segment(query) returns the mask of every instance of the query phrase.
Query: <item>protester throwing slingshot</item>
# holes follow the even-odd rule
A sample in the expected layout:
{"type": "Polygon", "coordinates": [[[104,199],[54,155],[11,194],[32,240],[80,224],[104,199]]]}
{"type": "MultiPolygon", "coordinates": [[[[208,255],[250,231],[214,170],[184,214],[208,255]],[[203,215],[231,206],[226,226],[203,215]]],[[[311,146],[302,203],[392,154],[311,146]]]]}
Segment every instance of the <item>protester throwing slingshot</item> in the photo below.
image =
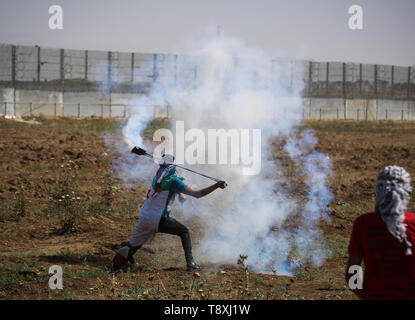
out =
{"type": "MultiPolygon", "coordinates": [[[[174,164],[174,157],[165,153],[160,160],[160,166],[153,180],[150,188],[147,194],[147,198],[141,207],[139,218],[132,235],[129,244],[117,250],[116,254],[112,262],[112,271],[116,272],[129,264],[134,264],[133,254],[144,244],[151,242],[157,232],[165,233],[179,236],[183,247],[187,266],[187,270],[200,269],[199,265],[195,262],[192,253],[191,240],[188,228],[170,216],[171,210],[171,206],[177,195],[182,202],[186,198],[185,195],[201,198],[209,194],[219,188],[223,189],[227,186],[226,182],[218,179],[207,176],[186,168],[174,164]],[[177,176],[176,166],[214,180],[216,183],[206,188],[199,190],[194,190],[183,182],[184,178],[177,176]]],[[[132,152],[142,156],[153,158],[145,150],[135,147],[132,152]]]]}

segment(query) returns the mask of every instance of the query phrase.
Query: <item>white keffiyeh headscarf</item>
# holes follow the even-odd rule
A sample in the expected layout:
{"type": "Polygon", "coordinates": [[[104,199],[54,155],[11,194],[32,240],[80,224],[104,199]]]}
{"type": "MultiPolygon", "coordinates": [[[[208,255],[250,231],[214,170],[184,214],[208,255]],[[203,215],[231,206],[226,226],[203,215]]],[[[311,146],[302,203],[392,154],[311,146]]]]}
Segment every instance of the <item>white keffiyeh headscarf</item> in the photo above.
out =
{"type": "Polygon", "coordinates": [[[168,178],[172,175],[176,173],[176,167],[174,164],[174,156],[166,154],[163,154],[161,158],[159,160],[159,164],[160,166],[155,176],[155,183],[152,194],[150,194],[150,190],[149,189],[148,197],[153,198],[158,194],[160,188],[163,181],[163,180],[168,178]]]}
{"type": "Polygon", "coordinates": [[[379,173],[376,184],[376,195],[375,210],[380,214],[382,219],[385,223],[390,233],[401,242],[404,242],[407,248],[405,254],[410,256],[412,253],[412,244],[408,241],[406,233],[406,225],[404,222],[405,214],[412,190],[410,183],[410,177],[409,173],[399,166],[387,166],[379,173]]]}

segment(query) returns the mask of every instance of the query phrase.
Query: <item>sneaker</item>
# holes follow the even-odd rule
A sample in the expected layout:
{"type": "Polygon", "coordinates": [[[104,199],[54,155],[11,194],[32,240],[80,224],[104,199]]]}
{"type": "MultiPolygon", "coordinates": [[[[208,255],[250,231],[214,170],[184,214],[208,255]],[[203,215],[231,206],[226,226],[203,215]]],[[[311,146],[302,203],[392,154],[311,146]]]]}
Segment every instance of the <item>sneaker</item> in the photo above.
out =
{"type": "Polygon", "coordinates": [[[118,254],[116,254],[112,261],[112,265],[110,269],[112,271],[110,272],[116,273],[120,271],[123,267],[127,266],[128,262],[128,260],[122,256],[118,254]]]}
{"type": "Polygon", "coordinates": [[[129,256],[130,247],[126,246],[125,246],[116,251],[116,254],[112,261],[112,266],[111,268],[112,272],[116,273],[117,272],[121,269],[127,266],[129,262],[133,261],[132,257],[129,256]]]}
{"type": "Polygon", "coordinates": [[[197,270],[201,268],[200,267],[195,261],[190,261],[192,262],[188,262],[187,265],[187,271],[197,270]]]}

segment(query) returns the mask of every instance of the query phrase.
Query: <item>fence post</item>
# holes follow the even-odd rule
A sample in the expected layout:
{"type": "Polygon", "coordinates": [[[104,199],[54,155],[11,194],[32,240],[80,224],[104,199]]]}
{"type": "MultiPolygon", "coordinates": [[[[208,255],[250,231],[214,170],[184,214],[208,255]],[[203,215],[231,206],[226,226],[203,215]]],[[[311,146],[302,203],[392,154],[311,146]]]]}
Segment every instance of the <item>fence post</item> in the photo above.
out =
{"type": "Polygon", "coordinates": [[[411,89],[410,91],[411,85],[411,74],[412,70],[411,67],[408,67],[408,84],[407,93],[408,103],[411,97],[411,89]]]}
{"type": "Polygon", "coordinates": [[[329,93],[329,62],[327,62],[326,65],[326,97],[328,97],[329,93]]]}
{"type": "Polygon", "coordinates": [[[378,88],[377,84],[378,85],[377,81],[378,77],[378,66],[376,63],[374,66],[374,92],[376,100],[378,97],[378,88]]]}
{"type": "Polygon", "coordinates": [[[362,75],[362,64],[360,64],[359,67],[359,91],[360,97],[361,99],[363,95],[362,88],[362,80],[363,82],[362,75]]]}
{"type": "Polygon", "coordinates": [[[108,61],[107,80],[107,91],[109,103],[110,105],[112,102],[111,96],[112,88],[112,52],[110,51],[108,51],[108,61]]]}
{"type": "Polygon", "coordinates": [[[386,109],[386,120],[388,120],[388,109],[386,109]]]}
{"type": "Polygon", "coordinates": [[[11,61],[11,76],[12,80],[13,88],[15,88],[16,76],[16,46],[12,46],[11,61]]]}
{"type": "Polygon", "coordinates": [[[343,109],[344,116],[344,120],[348,119],[347,118],[347,102],[344,98],[343,103],[343,107],[344,111],[343,109]]]}
{"type": "Polygon", "coordinates": [[[56,118],[57,114],[57,104],[55,101],[54,106],[54,115],[56,118]]]}
{"type": "Polygon", "coordinates": [[[158,75],[158,59],[157,54],[153,54],[153,72],[152,79],[154,83],[157,79],[158,75]]]}
{"type": "Polygon", "coordinates": [[[308,112],[309,114],[308,119],[311,119],[311,105],[312,101],[311,103],[311,97],[309,97],[308,102],[309,100],[309,105],[308,103],[309,107],[308,112]]]}
{"type": "Polygon", "coordinates": [[[85,50],[85,64],[84,68],[85,68],[84,72],[84,76],[85,80],[88,80],[88,50],[85,50]]]}
{"type": "MultiPolygon", "coordinates": [[[[65,75],[64,68],[64,49],[60,49],[60,78],[61,90],[63,93],[64,89],[64,79],[65,75]]],[[[56,114],[55,115],[56,117],[56,114]]]]}
{"type": "Polygon", "coordinates": [[[108,55],[107,62],[108,63],[107,70],[107,82],[108,90],[110,93],[112,81],[112,52],[110,51],[108,51],[108,55]]]}
{"type": "Polygon", "coordinates": [[[105,117],[104,116],[104,104],[101,104],[101,118],[105,117]]]}
{"type": "Polygon", "coordinates": [[[320,113],[319,119],[320,118],[319,120],[322,120],[322,110],[321,107],[319,111],[320,113]]]}
{"type": "Polygon", "coordinates": [[[309,71],[308,88],[308,96],[311,100],[312,88],[312,61],[309,61],[309,71]]]}
{"type": "Polygon", "coordinates": [[[7,102],[4,102],[5,108],[5,116],[7,116],[7,102]]]}
{"type": "Polygon", "coordinates": [[[78,103],[78,119],[80,117],[80,113],[81,105],[82,104],[78,103]]]}
{"type": "Polygon", "coordinates": [[[29,106],[30,112],[30,116],[32,116],[33,112],[32,102],[31,101],[29,106]]]}
{"type": "Polygon", "coordinates": [[[131,54],[131,73],[130,78],[131,76],[130,80],[132,86],[134,83],[134,75],[135,59],[135,55],[133,51],[131,54]]]}
{"type": "Polygon", "coordinates": [[[112,104],[109,104],[109,116],[111,119],[112,115],[112,104]]]}
{"type": "Polygon", "coordinates": [[[37,82],[40,82],[40,75],[41,61],[40,54],[41,56],[40,46],[37,46],[37,82]]]}
{"type": "Polygon", "coordinates": [[[394,97],[394,67],[392,64],[391,69],[391,96],[394,97]]]}
{"type": "Polygon", "coordinates": [[[404,111],[402,108],[401,113],[401,122],[404,118],[404,111]]]}
{"type": "Polygon", "coordinates": [[[360,109],[357,109],[357,120],[360,120],[360,109]]]}
{"type": "Polygon", "coordinates": [[[343,67],[342,84],[342,88],[343,98],[346,99],[346,63],[343,63],[343,67]]]}
{"type": "MultiPolygon", "coordinates": [[[[345,115],[346,113],[346,65],[347,64],[343,63],[343,68],[342,68],[343,73],[342,78],[342,86],[343,100],[343,105],[345,115]]],[[[337,111],[338,113],[338,110],[337,111]]]]}

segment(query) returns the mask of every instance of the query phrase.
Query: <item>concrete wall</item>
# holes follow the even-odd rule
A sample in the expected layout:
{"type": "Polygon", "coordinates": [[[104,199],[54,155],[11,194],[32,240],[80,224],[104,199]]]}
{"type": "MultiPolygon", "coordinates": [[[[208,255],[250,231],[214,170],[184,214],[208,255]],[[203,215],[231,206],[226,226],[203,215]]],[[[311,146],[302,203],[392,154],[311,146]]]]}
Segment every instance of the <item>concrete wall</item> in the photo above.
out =
{"type": "Polygon", "coordinates": [[[63,97],[61,92],[52,91],[30,90],[15,90],[15,111],[16,115],[38,115],[42,114],[48,116],[61,115],[63,108],[63,97]]]}
{"type": "Polygon", "coordinates": [[[377,109],[378,119],[382,119],[399,120],[403,118],[405,120],[413,120],[414,117],[415,101],[408,101],[402,100],[398,101],[388,100],[377,100],[377,109]]]}
{"type": "Polygon", "coordinates": [[[12,88],[0,88],[0,114],[3,115],[13,115],[14,113],[14,89],[12,88]]]}
{"type": "MultiPolygon", "coordinates": [[[[0,88],[0,115],[13,115],[22,116],[29,115],[64,116],[83,117],[87,116],[104,117],[127,117],[134,112],[133,106],[143,101],[138,101],[146,95],[127,93],[83,92],[66,92],[5,88],[0,88]]],[[[303,108],[302,117],[306,119],[341,119],[364,120],[414,120],[415,114],[415,101],[383,99],[353,99],[331,98],[302,98],[303,108]]],[[[150,106],[155,117],[167,117],[169,111],[166,106],[150,106]]]]}
{"type": "Polygon", "coordinates": [[[384,99],[360,99],[324,98],[312,98],[310,99],[305,99],[303,113],[303,117],[307,119],[315,119],[328,120],[332,119],[355,120],[414,120],[415,116],[415,101],[384,99]]]}
{"type": "Polygon", "coordinates": [[[64,115],[77,117],[78,116],[84,116],[109,117],[109,110],[110,98],[108,94],[101,92],[64,92],[63,96],[64,106],[64,115]]]}

